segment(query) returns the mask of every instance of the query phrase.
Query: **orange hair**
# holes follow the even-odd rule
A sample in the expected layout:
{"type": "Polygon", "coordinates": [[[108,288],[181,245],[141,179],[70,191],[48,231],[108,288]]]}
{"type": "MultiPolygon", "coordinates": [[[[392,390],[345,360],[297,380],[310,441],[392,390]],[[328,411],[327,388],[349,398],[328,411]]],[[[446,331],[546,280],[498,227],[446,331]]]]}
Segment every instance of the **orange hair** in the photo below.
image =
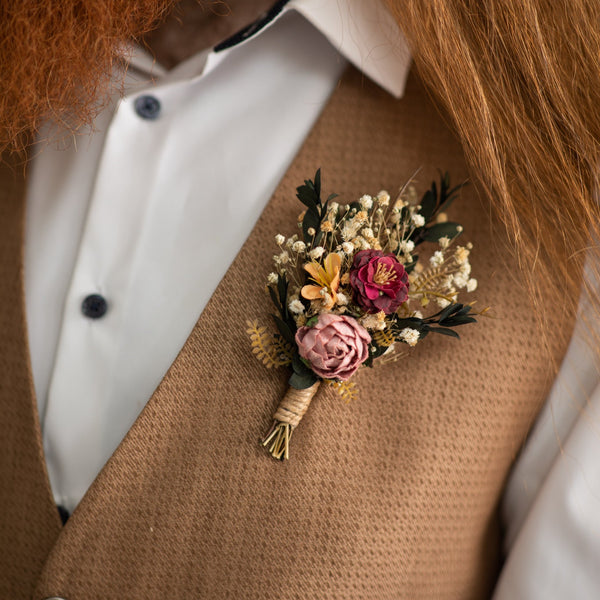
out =
{"type": "MultiPolygon", "coordinates": [[[[424,81],[444,107],[461,140],[470,168],[507,228],[541,322],[548,311],[571,311],[579,300],[582,262],[586,256],[598,258],[597,242],[600,238],[600,212],[597,201],[600,127],[600,4],[594,0],[386,0],[409,42],[418,69],[424,81]],[[537,282],[549,277],[555,283],[555,297],[540,297],[537,282]]],[[[589,281],[583,282],[596,307],[600,305],[589,281]]],[[[600,265],[600,260],[590,260],[590,265],[600,265]]]]}

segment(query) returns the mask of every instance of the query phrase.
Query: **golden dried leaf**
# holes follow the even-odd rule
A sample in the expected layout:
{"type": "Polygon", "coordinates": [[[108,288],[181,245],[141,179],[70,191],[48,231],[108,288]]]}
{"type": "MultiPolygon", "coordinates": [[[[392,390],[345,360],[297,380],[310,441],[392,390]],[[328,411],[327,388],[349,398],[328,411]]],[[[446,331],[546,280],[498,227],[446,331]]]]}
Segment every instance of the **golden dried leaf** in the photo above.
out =
{"type": "Polygon", "coordinates": [[[250,338],[252,346],[252,351],[263,364],[268,368],[281,367],[291,364],[292,354],[292,346],[280,337],[267,332],[264,326],[259,327],[257,321],[247,321],[248,329],[246,330],[250,338]]]}
{"type": "Polygon", "coordinates": [[[384,330],[382,331],[377,331],[373,334],[373,338],[377,345],[383,347],[389,347],[394,343],[395,339],[393,334],[391,330],[384,330]]]}
{"type": "Polygon", "coordinates": [[[341,397],[344,400],[348,403],[353,400],[356,400],[357,394],[357,390],[355,382],[345,381],[336,381],[328,380],[327,382],[330,386],[334,388],[341,397]]]}

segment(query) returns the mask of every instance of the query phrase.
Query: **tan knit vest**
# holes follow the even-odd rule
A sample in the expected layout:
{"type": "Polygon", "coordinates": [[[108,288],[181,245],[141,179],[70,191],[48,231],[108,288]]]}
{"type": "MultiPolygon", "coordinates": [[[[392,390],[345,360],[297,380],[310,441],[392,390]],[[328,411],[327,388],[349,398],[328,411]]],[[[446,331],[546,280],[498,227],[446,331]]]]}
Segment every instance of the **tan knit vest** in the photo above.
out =
{"type": "MultiPolygon", "coordinates": [[[[291,461],[279,463],[258,444],[286,387],[287,372],[267,370],[251,353],[245,323],[250,316],[268,324],[271,310],[264,286],[274,248],[275,233],[293,234],[301,207],[295,197],[294,188],[321,166],[325,191],[341,193],[343,202],[387,188],[392,194],[419,166],[421,190],[437,177],[436,169],[449,170],[455,183],[467,176],[461,151],[416,79],[410,79],[405,97],[398,102],[353,70],[347,73],[186,342],[183,349],[121,445],[99,475],[65,527],[61,528],[46,474],[28,354],[23,293],[23,191],[21,167],[3,167],[0,196],[0,598],[135,599],[337,600],[466,599],[488,597],[498,571],[500,554],[497,507],[508,470],[551,384],[551,370],[542,354],[525,295],[512,276],[516,265],[498,249],[504,240],[471,186],[451,210],[475,246],[472,256],[473,273],[479,279],[478,304],[495,306],[496,318],[463,328],[461,341],[431,336],[404,360],[358,373],[359,398],[348,405],[323,385],[293,437],[291,461]]],[[[571,323],[557,325],[567,335],[571,323]]]]}

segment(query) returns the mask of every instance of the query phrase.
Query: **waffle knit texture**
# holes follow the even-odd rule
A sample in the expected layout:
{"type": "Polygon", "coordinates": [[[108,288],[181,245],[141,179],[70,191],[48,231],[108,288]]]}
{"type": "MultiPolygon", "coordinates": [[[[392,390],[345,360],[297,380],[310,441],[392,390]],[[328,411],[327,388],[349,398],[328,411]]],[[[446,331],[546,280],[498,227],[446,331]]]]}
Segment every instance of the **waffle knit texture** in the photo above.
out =
{"type": "MultiPolygon", "coordinates": [[[[478,306],[493,305],[497,317],[461,329],[461,341],[431,336],[401,361],[358,372],[359,399],[346,405],[329,386],[322,386],[293,437],[291,461],[279,464],[258,444],[286,390],[287,370],[268,370],[253,356],[245,329],[248,317],[269,325],[271,308],[265,289],[265,276],[271,269],[275,233],[294,234],[301,207],[294,189],[321,166],[325,191],[341,193],[343,203],[386,188],[392,195],[419,166],[421,190],[437,177],[437,168],[449,171],[456,183],[468,177],[461,150],[416,78],[410,78],[405,97],[398,102],[351,69],[347,73],[154,395],[63,529],[60,525],[45,470],[27,349],[22,275],[23,203],[19,169],[2,171],[0,214],[0,369],[0,599],[60,596],[73,600],[137,598],[307,600],[479,599],[488,597],[498,572],[500,559],[498,505],[506,475],[547,392],[554,376],[541,346],[525,293],[515,277],[516,264],[503,250],[505,239],[471,185],[451,209],[451,218],[462,223],[475,248],[472,254],[473,274],[479,279],[478,306]]],[[[553,327],[567,340],[572,324],[563,322],[553,327]]],[[[559,361],[566,346],[557,344],[555,356],[559,361]]]]}

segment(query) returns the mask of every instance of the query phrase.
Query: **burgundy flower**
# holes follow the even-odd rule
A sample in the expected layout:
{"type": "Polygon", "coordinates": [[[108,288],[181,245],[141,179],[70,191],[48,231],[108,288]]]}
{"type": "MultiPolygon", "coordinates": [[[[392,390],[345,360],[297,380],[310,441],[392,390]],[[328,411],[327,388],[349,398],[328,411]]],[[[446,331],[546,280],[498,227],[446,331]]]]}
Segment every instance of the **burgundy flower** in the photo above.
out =
{"type": "Polygon", "coordinates": [[[371,341],[369,333],[353,318],[341,315],[324,313],[319,316],[316,324],[312,327],[300,327],[296,333],[296,340],[300,356],[307,360],[315,374],[326,379],[337,379],[345,381],[351,377],[362,363],[368,358],[369,345],[371,341]]]}
{"type": "Polygon", "coordinates": [[[350,273],[350,284],[354,292],[354,300],[362,309],[369,313],[374,313],[382,311],[387,314],[393,313],[408,298],[408,276],[403,266],[393,254],[387,254],[377,250],[364,250],[356,253],[350,273]]]}

